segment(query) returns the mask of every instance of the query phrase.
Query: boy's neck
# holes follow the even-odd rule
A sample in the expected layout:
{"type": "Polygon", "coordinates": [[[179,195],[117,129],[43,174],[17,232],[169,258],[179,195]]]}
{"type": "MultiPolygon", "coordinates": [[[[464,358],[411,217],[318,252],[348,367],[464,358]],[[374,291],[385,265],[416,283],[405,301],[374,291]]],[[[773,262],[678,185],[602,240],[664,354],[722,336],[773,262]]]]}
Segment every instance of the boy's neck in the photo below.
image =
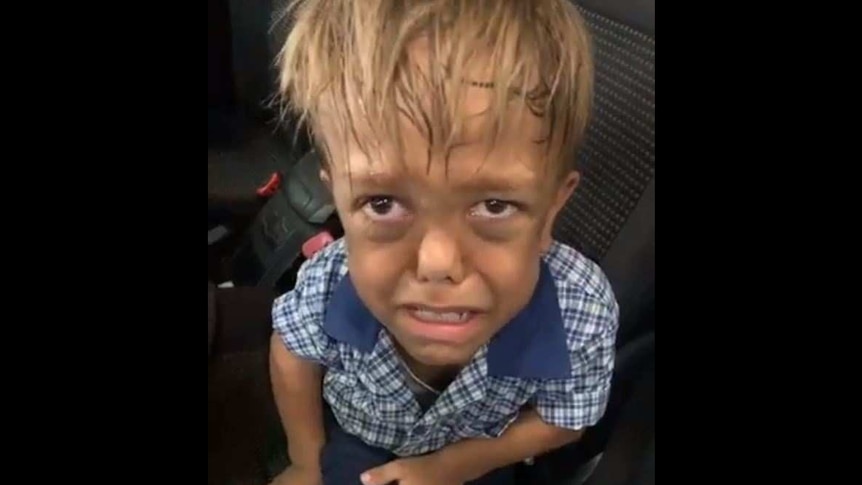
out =
{"type": "Polygon", "coordinates": [[[453,381],[464,366],[458,365],[434,366],[421,363],[409,355],[400,345],[396,344],[396,348],[405,365],[407,365],[413,374],[427,384],[438,390],[444,390],[453,381]]]}

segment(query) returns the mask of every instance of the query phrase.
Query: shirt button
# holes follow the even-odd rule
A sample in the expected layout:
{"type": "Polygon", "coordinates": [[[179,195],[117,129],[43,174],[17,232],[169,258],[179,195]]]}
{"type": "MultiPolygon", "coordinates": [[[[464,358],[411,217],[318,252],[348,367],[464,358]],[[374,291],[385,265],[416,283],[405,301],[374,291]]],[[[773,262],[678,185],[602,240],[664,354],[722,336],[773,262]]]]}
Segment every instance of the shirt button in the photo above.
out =
{"type": "Polygon", "coordinates": [[[425,434],[426,430],[427,432],[427,427],[423,425],[418,425],[414,427],[414,434],[418,434],[420,435],[425,434]]]}

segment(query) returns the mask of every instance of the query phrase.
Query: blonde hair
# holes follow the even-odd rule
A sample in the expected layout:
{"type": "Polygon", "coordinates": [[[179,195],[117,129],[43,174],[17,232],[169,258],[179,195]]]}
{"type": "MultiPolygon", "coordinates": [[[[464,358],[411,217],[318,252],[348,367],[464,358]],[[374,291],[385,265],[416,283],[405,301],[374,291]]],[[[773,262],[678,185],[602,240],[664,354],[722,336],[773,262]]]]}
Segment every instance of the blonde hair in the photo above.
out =
{"type": "Polygon", "coordinates": [[[489,111],[494,121],[491,135],[496,138],[507,121],[507,109],[512,101],[520,99],[523,107],[546,122],[548,137],[542,140],[568,167],[584,135],[591,104],[593,67],[588,34],[580,14],[568,0],[292,0],[284,14],[294,25],[277,59],[280,75],[279,94],[287,111],[297,116],[319,144],[323,138],[318,131],[322,114],[338,119],[343,129],[361,143],[358,128],[373,134],[374,140],[400,143],[398,113],[405,115],[427,138],[430,150],[442,150],[447,154],[457,140],[463,121],[460,115],[466,87],[477,86],[494,90],[489,111]],[[426,42],[429,58],[419,65],[409,48],[418,40],[426,42]],[[468,70],[478,64],[486,67],[483,79],[470,79],[468,70]]]}

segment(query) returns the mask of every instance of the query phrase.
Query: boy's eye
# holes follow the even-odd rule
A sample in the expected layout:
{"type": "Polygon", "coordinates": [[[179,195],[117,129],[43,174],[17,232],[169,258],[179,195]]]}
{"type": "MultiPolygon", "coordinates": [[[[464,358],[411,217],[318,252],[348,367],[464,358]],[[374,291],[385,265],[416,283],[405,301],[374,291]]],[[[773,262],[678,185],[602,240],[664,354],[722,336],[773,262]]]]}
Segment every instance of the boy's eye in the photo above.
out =
{"type": "Polygon", "coordinates": [[[518,209],[513,203],[495,199],[491,199],[482,202],[471,208],[470,215],[476,217],[494,219],[500,219],[509,217],[515,214],[518,209]]]}
{"type": "Polygon", "coordinates": [[[396,221],[404,218],[409,215],[406,209],[397,201],[394,198],[385,196],[375,196],[369,198],[362,208],[365,214],[374,221],[396,221]]]}

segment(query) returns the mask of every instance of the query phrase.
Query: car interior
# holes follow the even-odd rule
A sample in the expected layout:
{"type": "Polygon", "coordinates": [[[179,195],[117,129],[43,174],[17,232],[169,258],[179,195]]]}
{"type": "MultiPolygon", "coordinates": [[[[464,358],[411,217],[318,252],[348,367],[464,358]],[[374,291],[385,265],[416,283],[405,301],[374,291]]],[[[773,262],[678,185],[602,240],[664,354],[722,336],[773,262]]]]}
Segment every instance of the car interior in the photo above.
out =
{"type": "MultiPolygon", "coordinates": [[[[273,99],[276,82],[274,59],[290,25],[282,17],[286,0],[208,0],[208,484],[266,484],[287,465],[286,444],[271,392],[268,371],[268,344],[271,330],[270,308],[274,297],[293,288],[299,266],[317,250],[343,234],[328,191],[319,178],[320,158],[294,120],[283,119],[273,99]]],[[[655,0],[575,0],[592,34],[596,68],[593,112],[584,146],[577,155],[582,182],[564,209],[555,228],[555,237],[597,262],[608,276],[620,306],[620,324],[611,396],[605,416],[581,441],[537,458],[533,464],[520,465],[519,484],[588,485],[653,484],[655,472],[655,0]]]]}

